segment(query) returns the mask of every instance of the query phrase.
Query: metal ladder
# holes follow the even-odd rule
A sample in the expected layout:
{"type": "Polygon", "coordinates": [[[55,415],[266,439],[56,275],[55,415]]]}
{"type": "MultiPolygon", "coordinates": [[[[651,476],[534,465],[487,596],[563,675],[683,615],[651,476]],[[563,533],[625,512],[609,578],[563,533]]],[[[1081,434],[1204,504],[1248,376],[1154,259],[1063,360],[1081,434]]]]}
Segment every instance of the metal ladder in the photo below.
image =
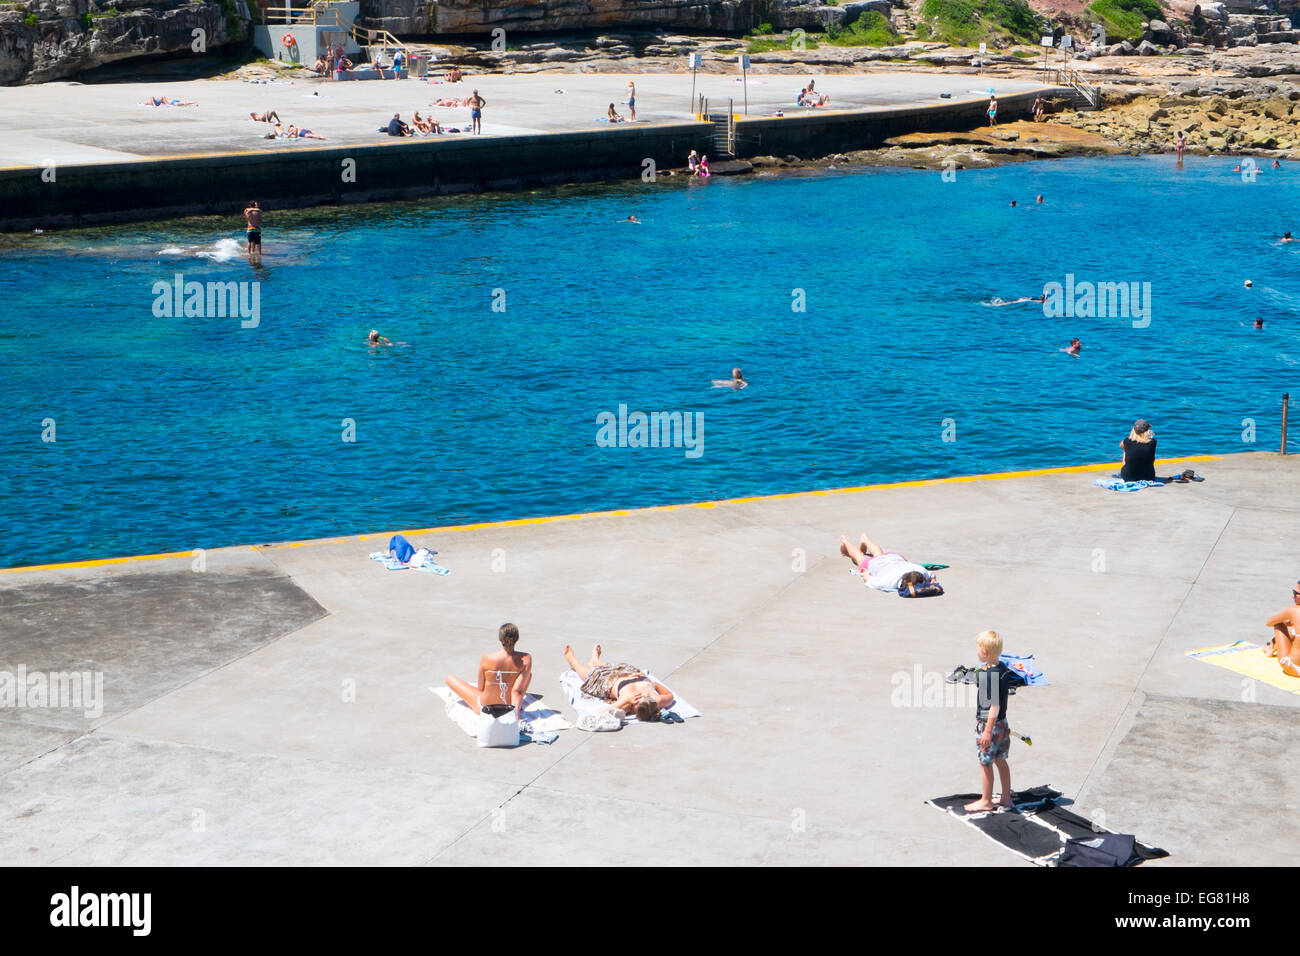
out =
{"type": "Polygon", "coordinates": [[[1072,105],[1080,111],[1098,110],[1102,105],[1102,99],[1100,88],[1087,82],[1078,71],[1063,66],[1058,72],[1058,81],[1061,85],[1070,89],[1070,97],[1072,105]]]}
{"type": "Polygon", "coordinates": [[[708,99],[702,99],[701,115],[712,124],[711,139],[711,149],[716,157],[734,157],[736,140],[734,112],[734,102],[729,99],[727,112],[710,112],[708,99]]]}

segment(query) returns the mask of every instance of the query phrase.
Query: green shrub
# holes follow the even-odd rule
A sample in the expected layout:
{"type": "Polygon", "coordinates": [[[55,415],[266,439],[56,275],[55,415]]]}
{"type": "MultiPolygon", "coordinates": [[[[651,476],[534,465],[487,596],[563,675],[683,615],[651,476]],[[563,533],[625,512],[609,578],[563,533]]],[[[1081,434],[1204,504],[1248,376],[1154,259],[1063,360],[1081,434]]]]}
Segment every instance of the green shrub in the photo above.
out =
{"type": "Polygon", "coordinates": [[[38,20],[36,13],[29,13],[24,16],[23,22],[28,27],[36,27],[38,20]]]}
{"type": "Polygon", "coordinates": [[[1106,28],[1108,39],[1116,40],[1120,39],[1135,40],[1141,36],[1143,21],[1162,18],[1163,13],[1156,0],[1096,0],[1088,7],[1088,11],[1098,17],[1106,28]]]}
{"type": "Polygon", "coordinates": [[[901,38],[889,19],[875,11],[867,11],[846,28],[833,26],[828,32],[829,43],[838,46],[889,46],[898,43],[901,38]]]}
{"type": "MultiPolygon", "coordinates": [[[[745,48],[747,53],[753,54],[792,49],[793,38],[789,36],[784,37],[755,37],[747,43],[745,48]]],[[[818,39],[822,39],[821,35],[805,34],[805,49],[812,50],[819,48],[818,39]]]]}
{"type": "Polygon", "coordinates": [[[917,28],[918,39],[934,40],[960,46],[977,46],[979,42],[1005,40],[1038,40],[1042,34],[1043,21],[1029,6],[1026,0],[924,0],[920,8],[922,22],[917,28]]]}

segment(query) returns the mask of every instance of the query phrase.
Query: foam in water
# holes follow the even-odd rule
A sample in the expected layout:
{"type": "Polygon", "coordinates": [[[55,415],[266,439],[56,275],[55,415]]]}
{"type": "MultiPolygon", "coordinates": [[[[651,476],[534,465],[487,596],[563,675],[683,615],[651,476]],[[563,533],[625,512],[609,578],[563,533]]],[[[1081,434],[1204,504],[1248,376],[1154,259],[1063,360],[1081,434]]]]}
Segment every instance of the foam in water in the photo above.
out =
{"type": "Polygon", "coordinates": [[[241,256],[245,253],[246,246],[234,237],[224,237],[209,246],[168,246],[156,252],[158,256],[191,257],[205,259],[216,262],[226,262],[241,256]]]}

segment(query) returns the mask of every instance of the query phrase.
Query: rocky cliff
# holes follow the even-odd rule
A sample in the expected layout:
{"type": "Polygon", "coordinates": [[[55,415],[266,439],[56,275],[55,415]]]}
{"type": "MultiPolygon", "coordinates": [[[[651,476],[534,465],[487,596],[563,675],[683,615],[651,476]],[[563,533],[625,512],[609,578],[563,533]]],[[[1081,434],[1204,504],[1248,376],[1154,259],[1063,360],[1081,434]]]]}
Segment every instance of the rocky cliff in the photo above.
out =
{"type": "Polygon", "coordinates": [[[166,54],[196,54],[195,29],[200,29],[204,48],[213,50],[242,35],[242,28],[234,13],[234,0],[197,2],[181,0],[115,0],[114,4],[89,0],[31,0],[20,2],[0,2],[0,84],[31,83],[71,77],[82,71],[122,60],[166,54]]]}
{"type": "MultiPolygon", "coordinates": [[[[501,0],[492,3],[471,0],[362,0],[362,14],[370,23],[400,35],[481,35],[498,28],[525,33],[660,28],[689,33],[741,34],[768,22],[776,31],[799,29],[823,31],[829,23],[849,25],[868,9],[888,12],[892,0],[867,0],[827,3],[817,0],[501,0]]],[[[902,7],[906,0],[894,0],[894,5],[902,7]]]]}

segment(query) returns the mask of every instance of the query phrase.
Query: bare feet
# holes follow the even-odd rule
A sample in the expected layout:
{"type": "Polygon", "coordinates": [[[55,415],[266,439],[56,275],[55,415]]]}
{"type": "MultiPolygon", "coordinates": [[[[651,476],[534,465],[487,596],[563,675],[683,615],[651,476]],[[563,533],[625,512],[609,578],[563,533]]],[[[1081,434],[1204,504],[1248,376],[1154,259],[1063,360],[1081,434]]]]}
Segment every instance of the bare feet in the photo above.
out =
{"type": "Polygon", "coordinates": [[[576,670],[577,662],[572,650],[571,645],[566,644],[564,647],[564,656],[570,667],[576,670]]]}
{"type": "Polygon", "coordinates": [[[1014,802],[1010,795],[1003,794],[997,806],[1007,809],[1012,809],[1014,806],[1014,802]]]}
{"type": "Polygon", "coordinates": [[[590,663],[590,666],[594,667],[599,665],[601,661],[601,655],[602,649],[600,644],[596,643],[593,647],[592,655],[590,663]]]}
{"type": "Polygon", "coordinates": [[[849,558],[849,543],[847,537],[841,534],[840,543],[840,553],[849,558]]]}
{"type": "Polygon", "coordinates": [[[979,799],[963,806],[964,810],[969,813],[985,811],[990,811],[995,809],[994,804],[990,801],[979,799]]]}
{"type": "Polygon", "coordinates": [[[1261,651],[1268,657],[1276,657],[1277,653],[1275,644],[1275,640],[1271,639],[1269,642],[1261,647],[1261,651]]]}

